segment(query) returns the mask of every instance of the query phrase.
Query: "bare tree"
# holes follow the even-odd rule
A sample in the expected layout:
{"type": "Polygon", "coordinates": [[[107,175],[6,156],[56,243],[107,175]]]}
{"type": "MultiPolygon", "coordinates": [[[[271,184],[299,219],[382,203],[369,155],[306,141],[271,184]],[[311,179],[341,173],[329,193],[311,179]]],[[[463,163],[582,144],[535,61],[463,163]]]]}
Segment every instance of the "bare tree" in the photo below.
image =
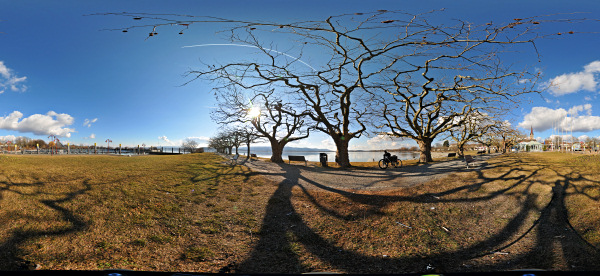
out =
{"type": "Polygon", "coordinates": [[[190,151],[190,153],[194,153],[198,147],[198,142],[192,139],[187,139],[182,142],[182,147],[186,150],[190,151]]]}
{"type": "Polygon", "coordinates": [[[260,137],[256,131],[256,130],[251,127],[247,126],[241,126],[243,127],[238,126],[236,130],[236,135],[240,135],[242,138],[242,143],[246,144],[247,149],[247,153],[246,157],[249,158],[251,157],[251,143],[253,143],[258,141],[263,137],[260,137]]]}
{"type": "MultiPolygon", "coordinates": [[[[472,114],[486,114],[493,117],[498,117],[517,106],[523,94],[537,93],[536,84],[540,76],[538,72],[527,67],[504,64],[502,59],[507,55],[515,55],[514,51],[523,50],[523,46],[535,46],[534,42],[540,37],[535,31],[534,26],[539,24],[536,18],[516,19],[509,23],[501,24],[488,23],[479,25],[459,20],[456,26],[431,25],[427,20],[419,20],[415,17],[401,38],[403,47],[408,54],[396,54],[391,59],[391,63],[403,65],[394,67],[386,71],[387,78],[382,81],[378,88],[386,92],[382,97],[382,114],[386,120],[380,127],[398,136],[412,138],[418,143],[421,153],[420,162],[431,162],[431,144],[435,138],[447,131],[461,129],[465,131],[459,141],[469,140],[475,138],[467,120],[472,114]],[[423,40],[416,41],[416,35],[423,40]]],[[[532,53],[537,54],[535,47],[530,47],[532,53]]]]}
{"type": "Polygon", "coordinates": [[[337,147],[336,157],[343,168],[349,166],[348,149],[350,141],[367,133],[367,126],[374,125],[388,128],[395,136],[413,138],[419,145],[422,163],[431,161],[431,143],[440,134],[464,122],[455,120],[477,110],[490,114],[510,102],[512,107],[519,102],[519,95],[531,92],[539,75],[522,64],[502,64],[505,53],[514,57],[521,49],[520,45],[530,46],[530,54],[537,55],[534,42],[544,36],[537,33],[538,24],[561,21],[545,17],[518,18],[505,23],[487,23],[478,25],[462,20],[451,26],[433,23],[440,12],[412,14],[401,11],[380,10],[375,12],[339,15],[320,20],[284,23],[278,22],[230,20],[225,18],[125,13],[114,13],[110,15],[150,20],[147,24],[116,29],[126,31],[138,28],[151,28],[147,38],[158,36],[157,29],[172,26],[187,28],[196,24],[215,23],[231,26],[227,32],[232,43],[255,49],[261,55],[250,61],[241,60],[227,64],[209,65],[205,69],[188,72],[194,77],[233,84],[245,89],[277,90],[287,93],[296,106],[306,108],[313,128],[330,136],[337,147]],[[316,53],[318,64],[302,60],[305,53],[316,53]],[[382,99],[382,108],[374,108],[376,96],[382,99]],[[384,124],[372,121],[374,116],[384,117],[384,124]]]}
{"type": "MultiPolygon", "coordinates": [[[[487,151],[488,155],[491,151],[492,146],[496,146],[496,152],[498,152],[499,146],[497,146],[497,129],[496,127],[490,129],[475,139],[478,142],[483,145],[487,148],[487,151]]],[[[498,123],[497,126],[501,125],[501,123],[498,123]]]]}
{"type": "Polygon", "coordinates": [[[468,142],[478,141],[488,133],[492,133],[499,123],[485,114],[482,114],[478,112],[474,112],[464,119],[460,118],[463,122],[463,123],[448,130],[448,137],[454,140],[457,146],[459,156],[463,157],[465,146],[468,142]]]}
{"type": "Polygon", "coordinates": [[[239,89],[234,86],[228,86],[216,90],[216,94],[218,103],[218,107],[211,115],[214,121],[223,124],[232,124],[239,123],[252,125],[255,131],[251,132],[246,131],[247,135],[246,140],[251,141],[261,138],[265,138],[269,141],[272,152],[271,161],[278,163],[283,163],[282,155],[283,149],[287,143],[303,139],[309,137],[309,131],[303,119],[305,114],[295,112],[291,104],[285,102],[272,90],[267,92],[257,91],[247,91],[250,95],[243,93],[239,89]]]}
{"type": "Polygon", "coordinates": [[[217,150],[218,153],[232,154],[232,150],[235,144],[234,141],[228,132],[224,131],[218,132],[215,136],[210,138],[208,146],[217,150]]]}
{"type": "Polygon", "coordinates": [[[514,128],[512,126],[508,121],[504,121],[498,128],[497,131],[499,146],[502,150],[503,153],[507,153],[510,148],[517,144],[519,140],[523,140],[524,136],[521,132],[514,128]]]}

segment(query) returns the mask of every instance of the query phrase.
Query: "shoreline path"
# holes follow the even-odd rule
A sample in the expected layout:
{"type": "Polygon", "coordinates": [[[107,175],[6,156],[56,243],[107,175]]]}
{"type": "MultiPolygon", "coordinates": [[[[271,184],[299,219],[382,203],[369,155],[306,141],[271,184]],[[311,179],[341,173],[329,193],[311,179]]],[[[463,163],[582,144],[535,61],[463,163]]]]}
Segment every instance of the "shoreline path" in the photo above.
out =
{"type": "Polygon", "coordinates": [[[487,160],[500,154],[489,154],[474,157],[475,161],[474,168],[467,169],[463,160],[459,159],[399,168],[390,168],[383,170],[376,168],[365,168],[345,170],[300,164],[280,164],[256,160],[248,160],[240,164],[275,181],[294,185],[298,184],[306,188],[316,188],[328,190],[358,190],[381,191],[414,186],[444,177],[450,173],[481,169],[487,165],[487,160]]]}

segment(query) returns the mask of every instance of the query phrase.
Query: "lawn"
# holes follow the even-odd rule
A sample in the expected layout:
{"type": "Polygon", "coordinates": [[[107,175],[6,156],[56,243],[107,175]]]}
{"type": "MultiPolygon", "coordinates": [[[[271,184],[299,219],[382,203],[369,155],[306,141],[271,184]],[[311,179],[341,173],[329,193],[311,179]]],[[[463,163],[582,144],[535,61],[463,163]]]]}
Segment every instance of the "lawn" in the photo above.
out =
{"type": "Polygon", "coordinates": [[[259,229],[260,220],[268,198],[274,189],[272,184],[266,186],[263,180],[249,174],[247,168],[222,165],[220,157],[210,154],[128,157],[122,156],[0,156],[0,269],[8,270],[29,268],[54,269],[100,269],[119,268],[140,270],[197,271],[216,271],[220,265],[236,261],[249,251],[259,229]]]}
{"type": "Polygon", "coordinates": [[[596,156],[549,153],[504,155],[489,161],[483,169],[463,170],[421,186],[386,192],[323,191],[271,180],[240,165],[230,166],[219,156],[207,153],[190,155],[129,157],[107,156],[0,156],[0,269],[102,269],[117,268],[141,270],[225,272],[268,272],[295,273],[319,271],[362,273],[393,273],[459,271],[482,271],[533,268],[560,270],[598,270],[600,255],[600,158],[596,156]]]}

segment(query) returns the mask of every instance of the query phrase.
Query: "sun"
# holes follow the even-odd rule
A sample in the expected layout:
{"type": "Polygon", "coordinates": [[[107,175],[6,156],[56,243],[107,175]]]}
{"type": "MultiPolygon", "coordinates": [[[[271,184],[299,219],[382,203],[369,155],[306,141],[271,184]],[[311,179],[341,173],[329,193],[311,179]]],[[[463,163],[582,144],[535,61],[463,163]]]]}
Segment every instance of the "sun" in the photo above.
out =
{"type": "Polygon", "coordinates": [[[260,108],[256,106],[254,106],[248,111],[248,115],[252,118],[256,118],[260,116],[261,112],[260,108]]]}

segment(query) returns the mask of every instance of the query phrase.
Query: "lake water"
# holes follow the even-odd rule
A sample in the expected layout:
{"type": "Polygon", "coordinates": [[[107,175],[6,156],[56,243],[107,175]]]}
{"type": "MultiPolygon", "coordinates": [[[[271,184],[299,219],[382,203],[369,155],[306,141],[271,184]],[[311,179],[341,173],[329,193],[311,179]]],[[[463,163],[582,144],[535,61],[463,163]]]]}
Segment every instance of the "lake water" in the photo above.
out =
{"type": "MultiPolygon", "coordinates": [[[[371,152],[349,152],[349,156],[350,162],[370,162],[377,161],[383,158],[383,151],[375,151],[371,152]]],[[[319,152],[309,152],[301,151],[303,152],[287,151],[284,150],[283,155],[282,154],[283,159],[288,159],[287,155],[297,155],[304,156],[309,161],[319,162],[319,152]]],[[[393,155],[397,155],[400,160],[410,160],[419,158],[419,153],[407,152],[399,152],[389,151],[393,155]]],[[[261,151],[251,152],[255,153],[258,157],[271,158],[271,152],[261,151]]],[[[328,154],[328,162],[335,162],[335,153],[333,150],[328,152],[322,152],[328,154]]]]}

